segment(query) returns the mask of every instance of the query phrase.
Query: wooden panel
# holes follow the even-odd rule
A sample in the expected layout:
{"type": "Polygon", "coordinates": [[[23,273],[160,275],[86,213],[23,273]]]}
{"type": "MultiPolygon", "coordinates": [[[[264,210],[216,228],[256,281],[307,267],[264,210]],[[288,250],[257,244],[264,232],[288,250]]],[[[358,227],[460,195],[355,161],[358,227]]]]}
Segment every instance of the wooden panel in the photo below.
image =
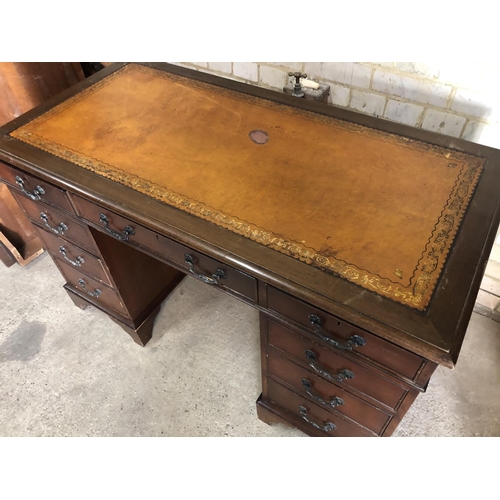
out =
{"type": "Polygon", "coordinates": [[[72,218],[66,214],[44,204],[30,200],[25,197],[17,194],[16,198],[19,202],[29,217],[40,226],[53,232],[57,230],[60,236],[94,253],[99,253],[87,227],[77,222],[72,218]],[[42,219],[42,214],[46,214],[47,220],[42,219]],[[68,228],[63,230],[61,224],[65,225],[68,228]]]}
{"type": "Polygon", "coordinates": [[[0,178],[18,190],[24,191],[24,195],[49,204],[68,212],[74,214],[74,211],[65,192],[46,182],[36,177],[18,170],[4,163],[0,162],[0,178]]]}
{"type": "Polygon", "coordinates": [[[84,79],[84,75],[79,63],[57,62],[0,62],[0,124],[4,124],[36,106],[42,102],[84,79]]]}
{"type": "Polygon", "coordinates": [[[392,417],[391,413],[385,412],[357,397],[342,388],[331,383],[309,371],[295,364],[269,349],[267,363],[269,377],[274,377],[302,396],[312,400],[320,406],[329,411],[333,410],[350,418],[376,433],[381,434],[392,417]],[[332,407],[331,401],[336,402],[335,398],[341,398],[342,404],[332,407]],[[310,384],[310,388],[304,387],[303,380],[310,384]],[[323,405],[317,398],[324,401],[323,405]],[[312,395],[307,393],[307,389],[312,395]]]}
{"type": "Polygon", "coordinates": [[[43,252],[42,243],[30,222],[26,217],[18,203],[12,195],[6,185],[0,182],[0,239],[2,244],[1,259],[7,267],[16,262],[23,266],[26,265],[43,252]]]}
{"type": "Polygon", "coordinates": [[[58,259],[54,259],[54,261],[67,281],[70,285],[83,293],[87,300],[93,303],[97,303],[102,307],[106,309],[111,309],[123,316],[131,318],[116,292],[108,287],[86,275],[74,268],[58,259]],[[80,280],[84,281],[82,286],[80,280]]]}
{"type": "Polygon", "coordinates": [[[368,430],[352,422],[333,414],[291,391],[271,379],[268,381],[269,389],[269,399],[294,415],[300,417],[303,421],[301,429],[308,433],[308,428],[315,434],[317,429],[310,423],[306,422],[300,412],[299,408],[302,407],[306,409],[306,418],[318,425],[322,427],[328,423],[334,424],[336,428],[330,431],[320,431],[324,436],[335,437],[368,437],[376,435],[368,430]]]}
{"type": "Polygon", "coordinates": [[[101,260],[95,257],[89,253],[73,244],[45,230],[38,228],[38,232],[46,247],[56,258],[76,268],[83,273],[112,287],[111,281],[107,273],[101,260]]]}
{"type": "Polygon", "coordinates": [[[358,347],[354,347],[352,352],[369,358],[411,379],[417,377],[423,364],[427,363],[425,359],[358,328],[353,325],[314,307],[272,287],[268,287],[268,307],[299,324],[307,330],[314,334],[315,328],[309,317],[312,313],[320,318],[322,335],[345,344],[353,335],[361,336],[367,344],[358,347]]]}
{"type": "Polygon", "coordinates": [[[197,273],[211,278],[218,269],[224,271],[226,277],[219,280],[219,287],[228,292],[234,292],[238,295],[255,302],[257,301],[257,283],[256,279],[242,272],[230,267],[161,235],[111,211],[78,196],[73,196],[74,203],[81,216],[87,220],[94,226],[104,232],[104,224],[99,220],[103,213],[109,221],[108,228],[122,237],[124,228],[128,226],[133,229],[133,234],[128,235],[127,243],[135,244],[160,256],[189,274],[189,268],[185,260],[186,254],[190,254],[194,261],[194,268],[197,273]]]}
{"type": "Polygon", "coordinates": [[[299,335],[269,319],[268,320],[268,341],[270,345],[291,356],[299,363],[306,367],[311,367],[311,361],[306,355],[306,351],[312,351],[315,357],[314,365],[319,369],[335,378],[344,370],[348,370],[353,373],[353,378],[345,378],[340,384],[348,390],[355,390],[385,405],[395,411],[409,390],[374,371],[368,369],[352,360],[337,354],[299,335]]]}

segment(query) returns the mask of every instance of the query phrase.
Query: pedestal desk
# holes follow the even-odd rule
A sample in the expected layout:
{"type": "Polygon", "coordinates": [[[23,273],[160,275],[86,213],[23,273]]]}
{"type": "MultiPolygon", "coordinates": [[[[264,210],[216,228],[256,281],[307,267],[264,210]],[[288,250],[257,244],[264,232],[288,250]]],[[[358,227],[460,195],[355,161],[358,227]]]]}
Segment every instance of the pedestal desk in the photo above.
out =
{"type": "Polygon", "coordinates": [[[167,64],[115,64],[1,128],[0,176],[28,215],[66,281],[65,289],[77,307],[92,305],[106,313],[140,345],[148,343],[160,305],[187,273],[259,309],[261,329],[262,393],[257,402],[258,417],[268,423],[283,422],[313,436],[390,436],[439,364],[451,368],[456,363],[499,221],[500,156],[497,150],[167,64]]]}

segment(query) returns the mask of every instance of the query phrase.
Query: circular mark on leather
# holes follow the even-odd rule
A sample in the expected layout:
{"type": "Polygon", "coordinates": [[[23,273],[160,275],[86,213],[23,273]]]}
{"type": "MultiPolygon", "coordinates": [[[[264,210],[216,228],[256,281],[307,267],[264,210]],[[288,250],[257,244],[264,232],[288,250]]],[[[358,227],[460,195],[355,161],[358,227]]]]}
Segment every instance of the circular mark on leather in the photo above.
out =
{"type": "Polygon", "coordinates": [[[248,135],[253,142],[260,145],[267,143],[269,139],[269,137],[268,133],[262,130],[252,130],[248,135]]]}

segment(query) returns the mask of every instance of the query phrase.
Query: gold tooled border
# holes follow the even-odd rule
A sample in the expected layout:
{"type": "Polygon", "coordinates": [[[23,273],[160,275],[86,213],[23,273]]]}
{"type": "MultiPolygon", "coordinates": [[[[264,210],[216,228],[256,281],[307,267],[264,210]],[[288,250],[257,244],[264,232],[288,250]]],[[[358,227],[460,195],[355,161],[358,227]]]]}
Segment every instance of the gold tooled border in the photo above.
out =
{"type": "Polygon", "coordinates": [[[382,141],[390,141],[404,147],[447,158],[451,162],[464,162],[461,171],[417,265],[411,286],[404,286],[340,260],[320,254],[313,249],[215,209],[115,167],[67,148],[23,129],[42,123],[100,89],[125,72],[139,71],[165,79],[205,89],[212,88],[210,84],[139,65],[128,65],[45,113],[28,124],[12,132],[11,136],[156,199],[225,228],[301,261],[337,275],[376,293],[419,310],[425,310],[429,302],[454,238],[479,178],[484,163],[483,159],[430,144],[383,132],[360,125],[291,107],[224,88],[216,87],[217,93],[303,118],[360,133],[382,141]]]}

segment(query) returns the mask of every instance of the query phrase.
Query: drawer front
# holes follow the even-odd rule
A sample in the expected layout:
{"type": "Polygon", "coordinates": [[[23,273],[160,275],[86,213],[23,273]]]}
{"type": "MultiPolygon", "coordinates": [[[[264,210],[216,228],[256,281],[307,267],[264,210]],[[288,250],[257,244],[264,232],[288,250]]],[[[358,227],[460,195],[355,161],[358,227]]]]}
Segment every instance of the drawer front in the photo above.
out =
{"type": "MultiPolygon", "coordinates": [[[[273,310],[296,322],[316,336],[321,336],[338,342],[350,351],[366,357],[379,363],[412,380],[417,377],[426,360],[417,355],[367,332],[328,313],[322,311],[283,292],[268,286],[268,307],[273,310]],[[360,345],[356,340],[360,337],[364,340],[364,345],[360,345]],[[310,318],[311,314],[318,318],[310,318]],[[350,338],[355,341],[349,343],[350,338]]],[[[327,345],[335,346],[334,343],[326,341],[327,345]]]]}
{"type": "Polygon", "coordinates": [[[56,235],[69,240],[93,252],[98,253],[98,251],[87,227],[77,222],[72,218],[63,213],[51,207],[28,199],[23,196],[15,195],[17,199],[30,218],[45,229],[56,235]]]}
{"type": "Polygon", "coordinates": [[[104,208],[76,195],[71,195],[79,215],[87,220],[105,233],[121,241],[134,243],[155,252],[159,252],[159,246],[158,235],[154,232],[128,219],[118,215],[108,209],[104,208]]]}
{"type": "Polygon", "coordinates": [[[234,293],[238,296],[242,296],[252,302],[257,302],[257,280],[254,278],[238,270],[221,263],[218,261],[171,240],[165,237],[160,237],[161,253],[189,275],[219,287],[228,292],[234,293]],[[187,259],[191,261],[191,265],[185,260],[187,259]],[[218,282],[213,282],[215,278],[218,282]]]}
{"type": "Polygon", "coordinates": [[[84,293],[88,300],[106,309],[111,309],[123,316],[129,318],[128,314],[116,292],[112,289],[84,274],[77,269],[55,258],[56,264],[69,284],[84,293]]]}
{"type": "Polygon", "coordinates": [[[347,389],[354,389],[367,396],[385,405],[395,411],[406,395],[408,390],[387,379],[380,376],[374,371],[370,370],[346,357],[342,356],[319,345],[271,320],[267,319],[268,344],[291,356],[328,380],[336,383],[347,389]]]}
{"type": "Polygon", "coordinates": [[[331,413],[291,391],[271,379],[268,379],[268,395],[270,400],[293,414],[302,420],[304,428],[309,430],[314,434],[335,437],[369,437],[375,435],[364,428],[331,413]],[[336,427],[332,430],[332,424],[336,427]]]}
{"type": "Polygon", "coordinates": [[[112,287],[111,281],[105,269],[101,260],[97,258],[73,244],[47,231],[37,228],[39,234],[44,243],[46,248],[57,258],[77,269],[81,272],[112,287]]]}
{"type": "Polygon", "coordinates": [[[0,178],[17,189],[23,192],[26,196],[35,201],[41,201],[55,206],[70,213],[75,214],[66,192],[31,175],[23,172],[5,164],[0,161],[0,178]]]}
{"type": "Polygon", "coordinates": [[[376,433],[381,434],[392,417],[391,415],[366,402],[352,394],[288,360],[269,348],[267,362],[267,370],[268,376],[276,377],[302,396],[308,397],[320,406],[329,411],[337,411],[376,433]]]}
{"type": "Polygon", "coordinates": [[[119,239],[134,243],[158,254],[183,271],[208,283],[216,285],[228,292],[232,292],[253,302],[257,302],[257,283],[256,279],[231,267],[217,261],[200,253],[194,251],[187,247],[131,221],[78,196],[73,196],[76,206],[82,217],[108,233],[119,239]],[[187,258],[192,260],[192,272],[186,260],[186,253],[191,256],[187,258]],[[102,219],[102,214],[107,219],[107,225],[102,219]],[[125,231],[128,226],[132,231],[125,231]]]}

